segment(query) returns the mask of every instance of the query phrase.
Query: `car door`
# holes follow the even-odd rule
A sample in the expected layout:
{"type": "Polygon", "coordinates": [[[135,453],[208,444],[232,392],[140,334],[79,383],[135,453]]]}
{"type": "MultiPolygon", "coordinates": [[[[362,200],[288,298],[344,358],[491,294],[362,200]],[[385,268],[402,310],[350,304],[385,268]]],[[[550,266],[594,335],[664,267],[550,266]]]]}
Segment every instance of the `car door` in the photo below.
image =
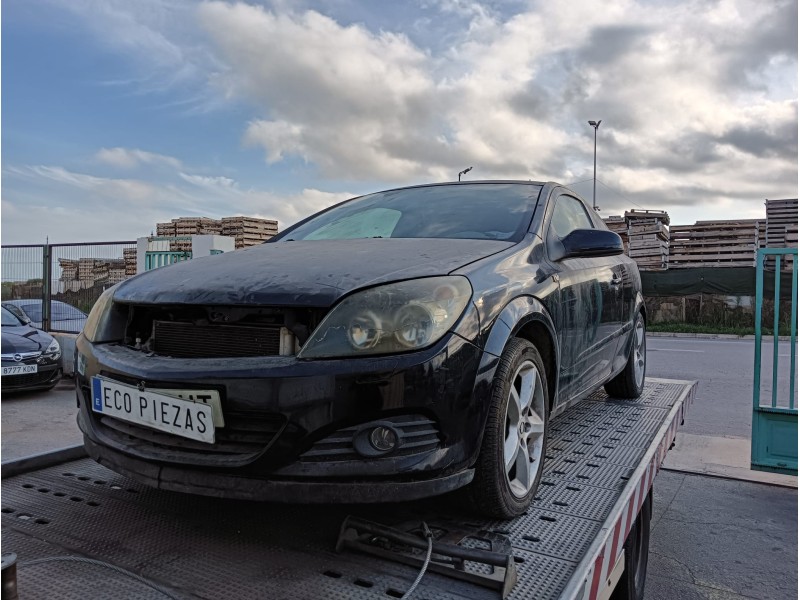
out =
{"type": "Polygon", "coordinates": [[[558,327],[561,352],[561,370],[559,374],[560,402],[566,402],[580,396],[603,382],[611,372],[611,365],[616,349],[623,317],[621,276],[618,257],[565,257],[561,240],[576,229],[595,229],[595,224],[584,202],[569,193],[557,192],[545,231],[548,257],[558,273],[559,287],[558,327]]]}

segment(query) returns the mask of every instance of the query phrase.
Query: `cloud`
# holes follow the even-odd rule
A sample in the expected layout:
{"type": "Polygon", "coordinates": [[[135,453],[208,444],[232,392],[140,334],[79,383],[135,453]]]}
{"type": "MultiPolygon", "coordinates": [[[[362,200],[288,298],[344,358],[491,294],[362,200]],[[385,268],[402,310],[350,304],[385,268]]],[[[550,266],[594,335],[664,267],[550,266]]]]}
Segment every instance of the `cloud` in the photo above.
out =
{"type": "MultiPolygon", "coordinates": [[[[747,0],[684,4],[618,1],[598,13],[587,0],[567,4],[545,3],[514,15],[503,15],[475,2],[439,1],[441,13],[458,14],[470,22],[440,56],[400,33],[372,31],[362,24],[343,25],[317,11],[281,12],[239,3],[207,2],[199,7],[199,16],[228,71],[216,82],[229,96],[248,99],[264,114],[248,123],[243,135],[245,145],[263,148],[266,163],[274,166],[295,156],[318,168],[327,178],[395,182],[454,179],[456,171],[473,164],[475,178],[507,177],[571,180],[591,172],[592,133],[585,120],[603,118],[597,148],[606,178],[625,173],[617,186],[633,189],[647,185],[656,169],[668,170],[676,176],[706,182],[705,169],[713,165],[717,185],[761,179],[765,161],[775,161],[780,180],[762,181],[764,195],[780,189],[791,195],[795,189],[796,103],[785,95],[787,80],[796,97],[796,59],[788,50],[796,45],[795,6],[790,1],[768,4],[747,0]],[[764,27],[776,29],[777,40],[764,33],[764,27]],[[732,83],[734,71],[743,75],[732,83]]],[[[654,191],[651,201],[671,202],[671,187],[654,191]]]]}
{"type": "Polygon", "coordinates": [[[222,176],[207,176],[187,174],[181,171],[179,175],[181,179],[196,186],[209,189],[220,190],[218,189],[230,190],[236,188],[236,182],[230,178],[222,176]]]}
{"type": "Polygon", "coordinates": [[[132,202],[145,203],[153,201],[155,186],[145,181],[130,179],[119,179],[102,177],[70,171],[60,166],[35,165],[37,166],[9,167],[5,170],[8,175],[15,175],[30,180],[36,181],[40,184],[54,186],[60,188],[73,188],[89,194],[87,199],[94,199],[112,202],[113,204],[132,202]]]}
{"type": "Polygon", "coordinates": [[[277,220],[281,229],[311,214],[355,195],[347,192],[335,193],[309,188],[297,192],[282,194],[244,186],[229,177],[178,172],[161,184],[135,179],[116,179],[74,172],[60,166],[29,165],[4,167],[2,232],[5,243],[28,243],[32,232],[42,232],[56,242],[94,241],[107,238],[128,239],[149,235],[156,223],[180,216],[207,216],[216,218],[241,214],[277,220]]]}
{"type": "Polygon", "coordinates": [[[165,165],[176,169],[182,166],[181,161],[173,157],[144,151],[137,149],[129,149],[118,147],[113,148],[103,148],[96,153],[95,157],[98,161],[113,166],[126,169],[133,169],[143,164],[154,165],[165,165]]]}
{"type": "MultiPolygon", "coordinates": [[[[604,3],[601,12],[593,0],[566,2],[482,2],[474,0],[419,0],[415,10],[397,11],[398,22],[376,26],[375,10],[356,3],[266,1],[260,4],[215,1],[195,2],[52,0],[78,16],[106,47],[130,57],[138,77],[120,76],[144,94],[166,88],[186,94],[190,105],[237,107],[234,126],[246,151],[261,153],[271,175],[282,177],[282,189],[299,188],[292,169],[301,162],[332,189],[455,179],[459,169],[475,166],[468,178],[505,178],[580,181],[591,177],[594,145],[588,119],[603,119],[597,138],[599,176],[610,186],[597,189],[601,207],[632,201],[647,207],[682,210],[692,202],[702,211],[761,209],[762,198],[797,195],[797,3],[792,0],[719,0],[712,2],[615,0],[604,3]]],[[[214,210],[234,201],[290,221],[332,199],[307,190],[278,196],[211,173],[194,173],[178,159],[128,148],[110,148],[99,151],[97,161],[120,168],[161,166],[159,193],[214,210]]],[[[42,171],[39,177],[62,177],[64,185],[89,185],[89,176],[42,171]]]]}

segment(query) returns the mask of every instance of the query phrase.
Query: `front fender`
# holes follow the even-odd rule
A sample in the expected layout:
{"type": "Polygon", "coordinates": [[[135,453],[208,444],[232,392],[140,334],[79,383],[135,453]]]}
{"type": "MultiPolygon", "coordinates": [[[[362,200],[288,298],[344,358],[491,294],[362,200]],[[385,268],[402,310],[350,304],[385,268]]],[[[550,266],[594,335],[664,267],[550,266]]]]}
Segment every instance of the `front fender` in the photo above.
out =
{"type": "Polygon", "coordinates": [[[508,342],[512,338],[526,325],[534,321],[539,321],[545,326],[549,333],[553,347],[557,349],[557,337],[555,327],[550,316],[545,307],[539,300],[531,296],[520,296],[508,303],[495,320],[484,346],[484,360],[491,360],[486,354],[499,358],[508,342]]]}

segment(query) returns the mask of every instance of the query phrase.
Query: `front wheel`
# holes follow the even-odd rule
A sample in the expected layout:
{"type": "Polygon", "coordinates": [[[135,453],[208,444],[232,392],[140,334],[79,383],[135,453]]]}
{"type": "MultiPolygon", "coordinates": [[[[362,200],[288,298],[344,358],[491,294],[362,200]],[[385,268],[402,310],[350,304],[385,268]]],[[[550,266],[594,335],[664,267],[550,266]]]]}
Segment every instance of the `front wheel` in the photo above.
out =
{"type": "Polygon", "coordinates": [[[646,367],[646,334],[645,323],[643,314],[639,312],[634,322],[633,337],[630,355],[624,369],[603,387],[610,396],[618,398],[637,398],[642,394],[644,387],[646,367]]]}
{"type": "Polygon", "coordinates": [[[543,362],[537,348],[528,341],[517,338],[509,342],[501,357],[493,382],[491,403],[475,474],[469,490],[472,506],[483,515],[508,519],[519,515],[527,510],[539,484],[543,467],[547,435],[548,407],[548,386],[543,362]]]}

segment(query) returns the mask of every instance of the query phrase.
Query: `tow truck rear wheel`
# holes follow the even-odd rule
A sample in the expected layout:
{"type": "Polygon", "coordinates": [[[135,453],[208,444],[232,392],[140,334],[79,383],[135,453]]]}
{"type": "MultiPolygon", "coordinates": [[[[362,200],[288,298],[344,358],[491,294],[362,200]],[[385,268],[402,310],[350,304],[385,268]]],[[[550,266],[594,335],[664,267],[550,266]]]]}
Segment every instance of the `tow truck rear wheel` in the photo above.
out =
{"type": "Polygon", "coordinates": [[[634,323],[631,351],[625,367],[622,371],[604,386],[606,391],[610,396],[618,398],[637,398],[643,393],[646,370],[646,330],[644,316],[640,311],[634,323]]]}
{"type": "Polygon", "coordinates": [[[468,491],[470,503],[482,515],[506,519],[515,517],[525,512],[536,492],[542,473],[546,446],[549,398],[546,373],[540,353],[534,345],[527,340],[516,338],[508,343],[501,357],[493,383],[491,404],[473,480],[468,491]]]}
{"type": "Polygon", "coordinates": [[[624,571],[611,596],[611,600],[644,600],[645,584],[649,552],[650,529],[652,510],[652,490],[646,498],[624,545],[625,559],[624,571]]]}

